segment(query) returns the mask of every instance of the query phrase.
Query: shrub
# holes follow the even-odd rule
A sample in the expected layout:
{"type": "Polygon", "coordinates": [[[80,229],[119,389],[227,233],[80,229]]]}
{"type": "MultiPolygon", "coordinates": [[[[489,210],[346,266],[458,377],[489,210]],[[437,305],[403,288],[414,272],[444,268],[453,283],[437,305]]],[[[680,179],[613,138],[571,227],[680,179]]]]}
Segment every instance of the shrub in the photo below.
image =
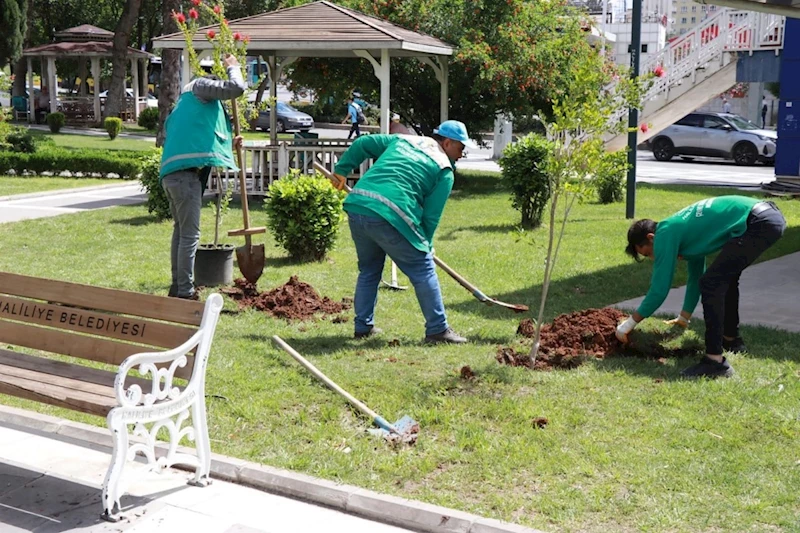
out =
{"type": "Polygon", "coordinates": [[[621,150],[616,152],[603,154],[601,162],[594,174],[594,180],[599,202],[603,204],[618,202],[622,201],[624,196],[623,192],[624,182],[628,168],[627,157],[627,150],[621,150]]]}
{"type": "Polygon", "coordinates": [[[52,133],[58,133],[65,123],[65,115],[60,112],[48,113],[46,120],[50,129],[52,133]]]}
{"type": "Polygon", "coordinates": [[[36,152],[37,144],[29,130],[25,128],[15,127],[6,136],[5,142],[9,145],[10,150],[17,152],[30,153],[36,152]]]}
{"type": "Polygon", "coordinates": [[[81,150],[47,149],[28,154],[16,152],[0,152],[0,175],[13,169],[18,175],[26,171],[38,174],[45,172],[59,173],[65,171],[87,175],[94,173],[106,175],[111,173],[119,175],[123,179],[132,179],[138,176],[141,168],[143,153],[139,152],[122,152],[95,150],[81,150]]]}
{"type": "Polygon", "coordinates": [[[148,130],[153,130],[157,129],[159,118],[159,112],[158,108],[148,107],[141,112],[138,119],[138,125],[148,130]]]}
{"type": "Polygon", "coordinates": [[[103,126],[107,132],[112,141],[114,140],[122,130],[122,120],[117,117],[107,117],[104,119],[103,126]]]}
{"type": "Polygon", "coordinates": [[[167,220],[172,218],[170,210],[169,201],[161,184],[159,177],[161,162],[161,150],[160,149],[149,154],[142,162],[140,180],[148,195],[147,205],[149,213],[153,214],[158,220],[167,220]]]}
{"type": "Polygon", "coordinates": [[[552,144],[543,137],[533,134],[528,134],[515,143],[509,145],[504,149],[503,156],[499,162],[502,169],[502,180],[512,192],[512,207],[522,213],[521,227],[528,229],[538,227],[541,223],[544,210],[550,197],[550,189],[549,180],[543,169],[543,163],[552,151],[552,144]]]}
{"type": "Polygon", "coordinates": [[[345,193],[334,188],[328,180],[320,175],[305,175],[294,169],[291,173],[273,183],[270,188],[270,194],[264,205],[267,212],[268,224],[278,244],[284,248],[292,258],[302,261],[321,261],[335,243],[343,216],[342,206],[345,193]]]}

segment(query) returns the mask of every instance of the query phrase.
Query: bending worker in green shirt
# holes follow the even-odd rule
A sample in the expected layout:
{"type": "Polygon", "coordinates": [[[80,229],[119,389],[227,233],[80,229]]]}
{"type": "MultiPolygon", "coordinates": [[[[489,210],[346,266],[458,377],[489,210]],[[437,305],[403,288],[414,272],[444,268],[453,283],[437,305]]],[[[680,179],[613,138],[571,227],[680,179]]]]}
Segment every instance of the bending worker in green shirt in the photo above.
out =
{"type": "Polygon", "coordinates": [[[461,157],[465,147],[475,148],[463,123],[450,120],[442,123],[434,132],[433,138],[404,135],[369,135],[358,137],[340,159],[335,168],[336,175],[345,176],[370,157],[376,161],[360,179],[345,201],[344,208],[348,215],[350,230],[357,251],[359,272],[354,299],[355,338],[369,337],[382,331],[374,325],[374,311],[386,256],[390,257],[411,281],[425,319],[426,343],[465,343],[467,339],[455,333],[448,325],[433,257],[433,237],[453,185],[455,161],[461,157]]]}
{"type": "Polygon", "coordinates": [[[655,262],[649,291],[637,311],[617,328],[616,335],[624,344],[637,323],[653,314],[667,297],[671,286],[677,259],[688,261],[688,278],[683,306],[679,317],[668,322],[686,328],[700,296],[702,300],[706,329],[705,338],[706,356],[698,363],[684,370],[681,375],[688,378],[731,376],[734,371],[723,354],[723,349],[732,352],[745,352],[746,348],[739,334],[739,279],[742,271],[782,236],[786,227],[786,221],[774,203],[741,196],[721,196],[700,201],[687,207],[662,222],[645,219],[635,222],[629,229],[626,253],[641,262],[640,255],[653,258],[655,262]],[[706,270],[706,255],[721,252],[706,270]]]}

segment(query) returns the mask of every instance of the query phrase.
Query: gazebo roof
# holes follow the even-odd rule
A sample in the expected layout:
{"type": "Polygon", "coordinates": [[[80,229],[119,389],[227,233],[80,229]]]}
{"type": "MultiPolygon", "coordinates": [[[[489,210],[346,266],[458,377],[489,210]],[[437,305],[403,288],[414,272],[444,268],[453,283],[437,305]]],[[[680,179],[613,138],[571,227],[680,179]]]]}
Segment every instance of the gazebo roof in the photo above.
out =
{"type": "MultiPolygon", "coordinates": [[[[110,41],[100,42],[91,41],[87,42],[71,42],[66,41],[37,46],[23,50],[23,56],[34,57],[38,56],[73,57],[90,57],[94,56],[109,57],[113,55],[112,49],[114,44],[110,41]]],[[[128,57],[140,59],[153,57],[153,55],[147,52],[128,47],[128,57]]]]}
{"type": "MultiPolygon", "coordinates": [[[[381,49],[387,49],[392,57],[413,56],[452,55],[453,47],[440,39],[405,28],[325,0],[235,20],[228,22],[231,30],[251,37],[247,52],[267,51],[271,54],[289,57],[329,57],[352,56],[352,50],[367,50],[378,56],[381,49]]],[[[183,33],[175,33],[153,39],[155,48],[185,48],[183,33]]],[[[205,38],[193,41],[194,48],[201,50],[213,48],[205,38]]],[[[202,27],[197,32],[203,34],[209,29],[218,29],[218,25],[202,27]]]]}
{"type": "Polygon", "coordinates": [[[58,40],[74,42],[91,41],[112,41],[115,33],[89,24],[82,25],[57,32],[55,35],[58,40]]]}

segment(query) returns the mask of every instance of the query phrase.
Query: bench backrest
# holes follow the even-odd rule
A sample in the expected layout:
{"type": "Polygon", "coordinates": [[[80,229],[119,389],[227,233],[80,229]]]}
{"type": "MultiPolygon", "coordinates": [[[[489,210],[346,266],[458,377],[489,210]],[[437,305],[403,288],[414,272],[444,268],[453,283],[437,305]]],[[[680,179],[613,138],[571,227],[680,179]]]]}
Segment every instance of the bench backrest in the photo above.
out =
{"type": "MultiPolygon", "coordinates": [[[[190,338],[201,323],[204,307],[202,303],[198,302],[130,292],[0,272],[0,342],[37,350],[116,365],[132,354],[176,348],[190,338]]],[[[177,370],[174,376],[185,379],[191,377],[195,357],[188,355],[186,366],[177,370]]]]}

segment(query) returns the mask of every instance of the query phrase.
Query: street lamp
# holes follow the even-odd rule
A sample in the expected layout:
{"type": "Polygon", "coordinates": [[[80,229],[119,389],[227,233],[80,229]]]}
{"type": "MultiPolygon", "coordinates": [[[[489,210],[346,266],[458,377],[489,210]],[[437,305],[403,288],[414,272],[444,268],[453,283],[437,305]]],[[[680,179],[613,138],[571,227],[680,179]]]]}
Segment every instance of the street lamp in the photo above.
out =
{"type": "MultiPolygon", "coordinates": [[[[626,218],[630,219],[634,218],[635,212],[636,178],[637,147],[638,133],[638,109],[630,106],[629,110],[628,157],[628,166],[626,204],[626,218]]],[[[633,0],[632,25],[631,43],[629,48],[631,65],[630,72],[631,78],[635,80],[639,76],[641,44],[641,22],[642,0],[633,0]]]]}

